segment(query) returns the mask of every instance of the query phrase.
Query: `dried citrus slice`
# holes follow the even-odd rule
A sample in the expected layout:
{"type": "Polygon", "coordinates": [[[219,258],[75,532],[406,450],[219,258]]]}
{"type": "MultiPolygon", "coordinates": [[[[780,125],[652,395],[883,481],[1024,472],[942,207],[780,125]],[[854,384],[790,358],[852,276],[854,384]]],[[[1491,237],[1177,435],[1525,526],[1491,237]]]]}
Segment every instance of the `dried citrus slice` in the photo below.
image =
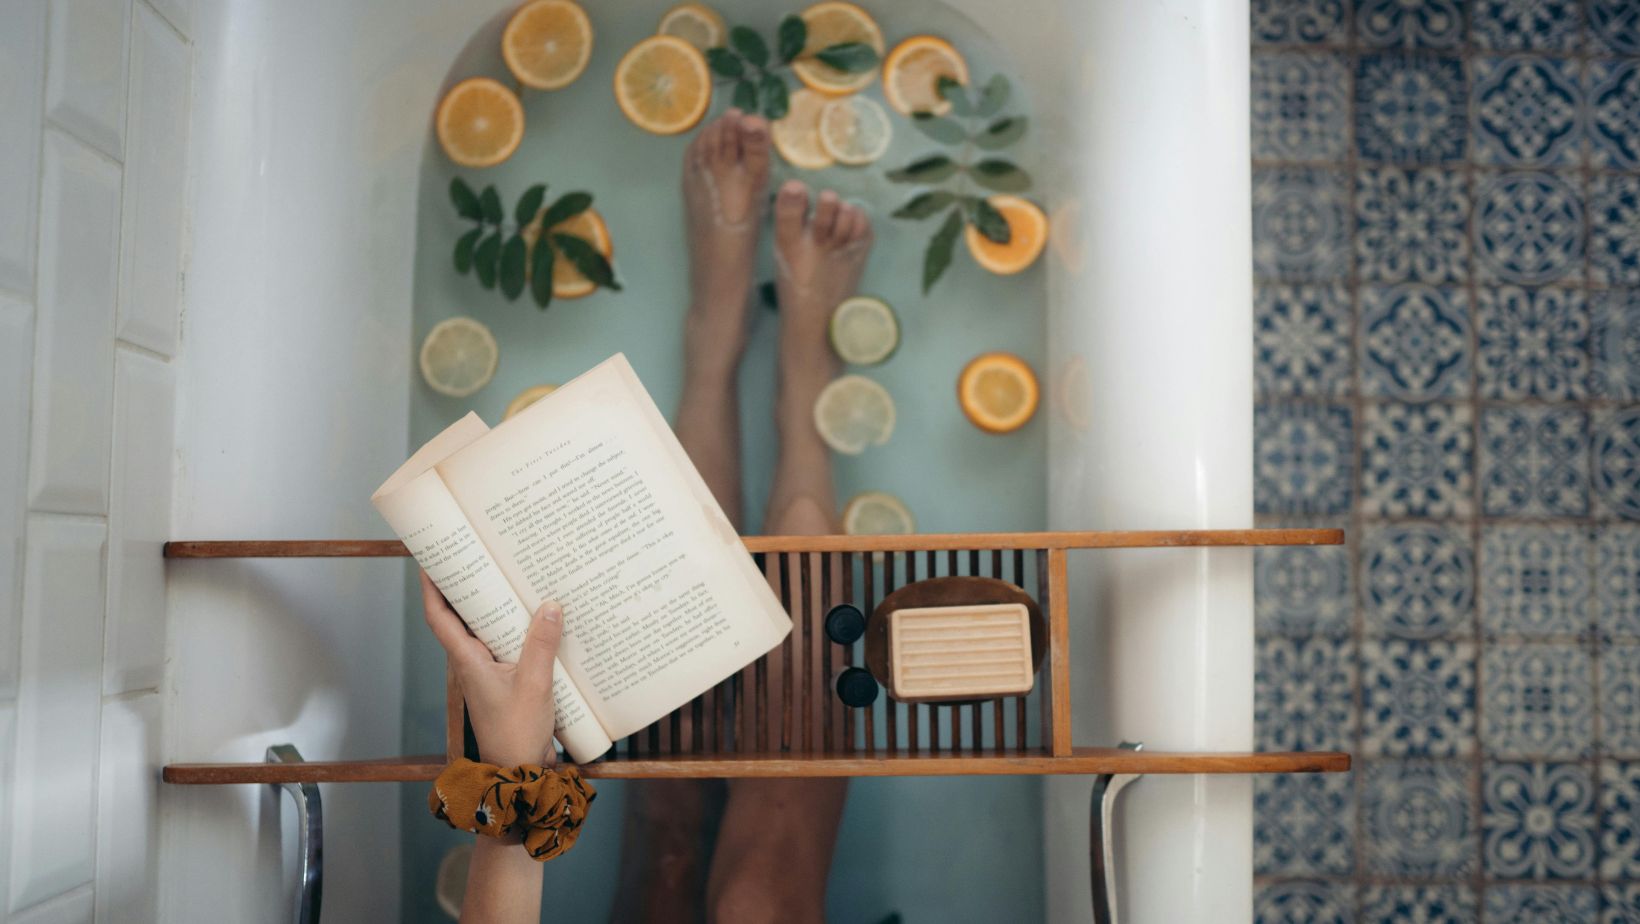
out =
{"type": "Polygon", "coordinates": [[[853,365],[873,365],[881,363],[893,354],[899,343],[900,333],[898,321],[891,307],[883,300],[867,296],[854,296],[840,303],[834,311],[829,324],[829,338],[834,351],[844,362],[853,365]]]}
{"type": "Polygon", "coordinates": [[[685,40],[671,35],[656,35],[640,41],[622,57],[615,70],[614,87],[617,103],[624,114],[642,129],[657,134],[667,135],[680,133],[694,126],[705,113],[711,99],[711,76],[703,53],[685,40]]]}
{"type": "MultiPolygon", "coordinates": [[[[594,209],[588,208],[549,229],[555,233],[565,233],[579,237],[591,244],[607,260],[613,256],[613,244],[606,223],[594,209]]],[[[558,298],[578,298],[591,294],[598,287],[570,261],[560,255],[553,261],[553,297],[558,298]]],[[[536,219],[519,232],[527,246],[530,259],[526,261],[526,279],[532,278],[534,249],[541,234],[540,221],[542,213],[538,213],[536,219]]]]}
{"type": "Polygon", "coordinates": [[[915,519],[904,503],[898,498],[888,493],[872,491],[859,494],[848,501],[842,515],[843,532],[848,535],[913,534],[916,530],[915,519]]]}
{"type": "Polygon", "coordinates": [[[703,4],[690,2],[673,7],[664,14],[657,29],[657,34],[674,36],[683,39],[701,51],[724,45],[727,29],[724,19],[717,11],[703,4]]]}
{"type": "Polygon", "coordinates": [[[524,85],[536,89],[551,90],[566,87],[582,74],[590,59],[593,46],[593,31],[587,15],[580,5],[570,0],[531,0],[514,14],[503,31],[501,44],[502,56],[509,70],[524,85]]]}
{"type": "Polygon", "coordinates": [[[958,382],[959,403],[964,413],[975,426],[990,433],[1008,433],[1024,425],[1036,411],[1039,395],[1038,381],[1027,363],[1016,355],[1004,352],[991,352],[976,357],[963,369],[958,382]]]}
{"type": "Polygon", "coordinates": [[[892,128],[887,113],[881,105],[866,97],[852,95],[829,100],[822,106],[818,124],[819,141],[824,151],[838,162],[850,165],[868,164],[880,158],[887,150],[892,138],[892,128]]]}
{"type": "Polygon", "coordinates": [[[835,451],[850,455],[857,455],[870,445],[882,445],[892,434],[896,419],[896,410],[892,398],[880,384],[861,375],[846,375],[834,380],[822,390],[816,401],[814,415],[816,427],[823,440],[835,451]]]}
{"type": "Polygon", "coordinates": [[[941,96],[938,90],[939,77],[949,77],[964,85],[969,82],[968,69],[964,58],[948,41],[932,35],[916,35],[902,41],[890,51],[883,64],[883,92],[885,99],[892,108],[907,116],[921,111],[944,115],[952,105],[941,96]]]}
{"type": "Polygon", "coordinates": [[[816,170],[830,166],[835,162],[821,143],[819,127],[821,113],[829,98],[805,87],[790,94],[788,113],[771,125],[771,138],[776,149],[788,163],[803,169],[816,170]]]}
{"type": "Polygon", "coordinates": [[[793,72],[806,87],[832,95],[841,95],[857,91],[867,86],[876,78],[879,67],[852,73],[833,68],[815,56],[819,51],[834,45],[859,42],[870,46],[880,58],[885,47],[880,28],[873,18],[857,5],[839,0],[827,0],[808,7],[799,14],[808,29],[804,51],[791,64],[793,72]]]}
{"type": "Polygon", "coordinates": [[[525,389],[513,398],[508,404],[504,412],[503,421],[514,416],[537,401],[556,390],[559,386],[552,384],[538,384],[525,389]]]}
{"type": "Polygon", "coordinates": [[[420,370],[428,385],[440,394],[452,397],[465,397],[473,394],[490,382],[498,365],[498,347],[493,335],[485,325],[473,318],[458,316],[445,320],[434,326],[422,343],[419,355],[420,370]]]}
{"type": "Polygon", "coordinates": [[[522,105],[512,90],[495,80],[487,78],[470,78],[455,85],[441,100],[436,113],[435,126],[440,145],[451,160],[462,166],[478,168],[494,166],[508,159],[517,149],[524,133],[524,113],[522,105]]]}
{"type": "Polygon", "coordinates": [[[994,273],[1004,275],[1017,273],[1029,267],[1041,253],[1047,238],[1048,222],[1042,210],[1029,200],[1010,195],[994,195],[985,200],[1002,215],[1009,225],[1010,239],[1007,243],[997,243],[983,236],[972,223],[965,227],[965,239],[970,253],[981,266],[994,273]]]}

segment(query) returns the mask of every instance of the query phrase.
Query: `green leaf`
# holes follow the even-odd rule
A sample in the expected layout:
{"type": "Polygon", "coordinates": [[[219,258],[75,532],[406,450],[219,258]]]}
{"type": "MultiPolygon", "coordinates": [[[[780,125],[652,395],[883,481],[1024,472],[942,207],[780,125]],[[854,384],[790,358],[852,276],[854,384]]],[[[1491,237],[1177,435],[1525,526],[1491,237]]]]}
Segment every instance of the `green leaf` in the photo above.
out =
{"type": "Polygon", "coordinates": [[[980,233],[994,243],[1007,244],[1011,239],[1011,228],[1002,214],[984,198],[972,197],[969,201],[969,213],[971,221],[980,233]]]}
{"type": "Polygon", "coordinates": [[[515,206],[515,220],[520,227],[529,224],[540,210],[545,193],[547,188],[545,184],[535,184],[525,191],[515,206]]]}
{"type": "Polygon", "coordinates": [[[473,263],[475,246],[484,232],[484,227],[474,227],[459,238],[455,246],[454,257],[455,268],[459,274],[466,274],[471,270],[473,263]]]}
{"type": "Polygon", "coordinates": [[[777,32],[777,46],[780,63],[788,63],[801,54],[807,41],[807,25],[798,15],[789,15],[780,21],[777,32]]]}
{"type": "Polygon", "coordinates": [[[859,42],[847,42],[826,46],[815,55],[820,61],[836,70],[848,73],[860,73],[870,70],[878,64],[878,53],[870,45],[859,42]]]}
{"type": "Polygon", "coordinates": [[[499,282],[502,293],[510,300],[515,300],[523,291],[525,284],[525,267],[527,256],[527,248],[522,237],[515,233],[505,243],[502,248],[499,261],[499,282]]]}
{"type": "Polygon", "coordinates": [[[963,85],[953,78],[947,75],[941,75],[937,80],[936,84],[939,95],[951,104],[953,113],[961,117],[973,116],[974,108],[963,85]]]}
{"type": "Polygon", "coordinates": [[[463,218],[476,221],[484,217],[478,198],[469,185],[459,177],[453,177],[450,184],[450,196],[458,215],[463,218]]]}
{"type": "Polygon", "coordinates": [[[889,171],[886,176],[890,181],[897,182],[934,183],[950,177],[958,171],[958,166],[948,155],[936,154],[923,157],[898,170],[889,171]]]}
{"type": "Polygon", "coordinates": [[[589,242],[577,236],[563,233],[552,234],[552,243],[581,273],[598,286],[620,292],[621,286],[615,279],[610,264],[589,242]]]}
{"type": "Polygon", "coordinates": [[[926,295],[945,272],[951,262],[955,243],[963,225],[961,210],[954,208],[948,214],[938,231],[933,235],[925,252],[922,279],[922,291],[926,295]]]}
{"type": "Polygon", "coordinates": [[[959,122],[926,112],[913,113],[913,125],[926,136],[940,143],[950,145],[960,144],[968,139],[967,132],[959,122]]]}
{"type": "Polygon", "coordinates": [[[550,306],[553,296],[553,272],[555,256],[555,249],[544,241],[538,240],[531,255],[530,280],[531,295],[537,306],[543,310],[550,306]]]}
{"type": "Polygon", "coordinates": [[[480,203],[484,220],[492,224],[499,224],[503,219],[504,212],[500,198],[492,184],[485,187],[480,196],[480,203]]]}
{"type": "Polygon", "coordinates": [[[922,192],[913,197],[892,213],[892,217],[898,218],[921,219],[928,217],[956,201],[955,194],[942,190],[922,192]]]}
{"type": "Polygon", "coordinates": [[[761,68],[768,63],[768,48],[763,38],[757,31],[742,25],[737,25],[731,29],[729,37],[730,45],[752,65],[761,68]]]}
{"type": "Polygon", "coordinates": [[[745,71],[744,64],[738,55],[726,48],[720,47],[712,47],[705,52],[710,69],[719,76],[731,79],[741,77],[745,71]]]}
{"type": "Polygon", "coordinates": [[[744,112],[753,113],[757,112],[759,99],[756,84],[750,79],[741,79],[736,82],[733,94],[732,104],[744,112]]]}
{"type": "Polygon", "coordinates": [[[762,101],[762,113],[767,120],[774,121],[782,118],[789,112],[789,102],[788,89],[783,77],[774,73],[766,73],[761,81],[760,94],[762,101]]]}
{"type": "Polygon", "coordinates": [[[774,281],[764,281],[758,288],[760,302],[767,310],[778,311],[778,301],[776,285],[774,281]]]}
{"type": "Polygon", "coordinates": [[[583,191],[575,191],[560,196],[544,213],[542,219],[542,229],[549,229],[586,210],[592,204],[593,198],[591,194],[583,191]]]}
{"type": "Polygon", "coordinates": [[[1007,116],[995,120],[973,138],[974,144],[981,149],[992,150],[1010,145],[1024,135],[1027,127],[1027,119],[1022,116],[1007,116]]]}
{"type": "Polygon", "coordinates": [[[1011,86],[1007,78],[1001,74],[997,74],[988,81],[981,94],[979,101],[974,110],[974,115],[983,118],[987,118],[1001,111],[1009,98],[1011,91],[1011,86]]]}
{"type": "Polygon", "coordinates": [[[971,166],[970,172],[976,183],[990,189],[1009,192],[1016,192],[1028,189],[1031,183],[1029,175],[1010,161],[994,158],[979,161],[971,166]]]}
{"type": "Polygon", "coordinates": [[[496,282],[498,269],[497,265],[501,246],[501,235],[499,231],[492,231],[477,247],[474,254],[474,267],[480,283],[486,289],[494,289],[496,282]]]}

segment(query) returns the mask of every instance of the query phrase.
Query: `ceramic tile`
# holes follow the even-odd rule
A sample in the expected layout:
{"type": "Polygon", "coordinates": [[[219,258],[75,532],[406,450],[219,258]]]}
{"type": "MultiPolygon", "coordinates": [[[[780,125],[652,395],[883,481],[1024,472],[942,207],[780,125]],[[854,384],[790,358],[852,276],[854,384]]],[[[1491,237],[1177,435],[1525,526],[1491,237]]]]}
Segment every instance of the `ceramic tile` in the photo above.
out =
{"type": "Polygon", "coordinates": [[[1347,40],[1349,32],[1349,8],[1346,0],[1251,0],[1251,30],[1254,43],[1339,43],[1347,40]]]}
{"type": "Polygon", "coordinates": [[[1629,406],[1616,409],[1596,410],[1591,421],[1592,434],[1594,494],[1599,503],[1599,513],[1627,520],[1640,520],[1640,406],[1629,406]]]}
{"type": "Polygon", "coordinates": [[[1480,608],[1482,629],[1487,633],[1538,637],[1587,635],[1593,625],[1592,539],[1584,527],[1537,525],[1487,525],[1482,527],[1480,608]]]}
{"type": "Polygon", "coordinates": [[[1256,642],[1255,709],[1257,749],[1267,751],[1348,749],[1350,745],[1350,705],[1355,673],[1355,645],[1347,639],[1266,637],[1256,642]]]}
{"type": "Polygon", "coordinates": [[[9,908],[17,911],[92,881],[94,867],[96,786],[103,614],[104,525],[90,519],[39,517],[29,523],[21,654],[22,668],[17,707],[16,784],[8,793],[12,822],[9,908]]]}
{"type": "Polygon", "coordinates": [[[1589,61],[1586,73],[1589,120],[1587,125],[1590,148],[1590,160],[1597,167],[1632,170],[1640,167],[1640,60],[1597,60],[1589,61]]]}
{"type": "Polygon", "coordinates": [[[168,364],[121,348],[116,351],[113,438],[113,480],[111,489],[108,582],[109,616],[105,635],[104,694],[158,687],[163,673],[166,623],[165,569],[160,547],[170,537],[172,469],[174,376],[168,364]]]}
{"type": "Polygon", "coordinates": [[[1601,915],[1599,919],[1600,924],[1640,924],[1640,883],[1620,883],[1601,885],[1601,915]]]}
{"type": "Polygon", "coordinates": [[[1455,57],[1390,54],[1362,54],[1357,63],[1355,89],[1355,138],[1358,158],[1365,161],[1399,163],[1445,163],[1464,159],[1467,139],[1466,122],[1467,99],[1466,82],[1461,60],[1455,57]]]}
{"type": "Polygon", "coordinates": [[[1587,512],[1589,504],[1588,447],[1589,443],[1587,414],[1576,408],[1519,405],[1489,408],[1482,411],[1480,477],[1483,512],[1490,516],[1534,517],[1549,516],[1580,516],[1587,512]]]}
{"type": "Polygon", "coordinates": [[[1349,291],[1342,284],[1299,285],[1264,283],[1255,288],[1255,370],[1258,393],[1267,396],[1344,396],[1351,390],[1353,373],[1350,343],[1352,323],[1349,291]]]}
{"type": "Polygon", "coordinates": [[[134,699],[112,700],[102,708],[100,763],[96,917],[99,922],[158,921],[159,774],[161,765],[161,695],[153,692],[134,699]]]}
{"type": "Polygon", "coordinates": [[[1610,879],[1640,879],[1640,762],[1600,761],[1601,861],[1601,876],[1610,879]]]}
{"type": "Polygon", "coordinates": [[[46,115],[58,125],[117,160],[123,158],[127,92],[128,28],[132,0],[54,0],[51,6],[46,102],[46,115]]]}
{"type": "Polygon", "coordinates": [[[1471,60],[1473,85],[1471,156],[1476,162],[1500,166],[1575,166],[1581,163],[1583,142],[1582,117],[1583,97],[1580,84],[1580,62],[1571,59],[1530,56],[1478,57],[1471,60]]]}
{"type": "Polygon", "coordinates": [[[1348,180],[1342,171],[1317,168],[1284,167],[1254,170],[1252,194],[1253,221],[1252,242],[1255,275],[1266,278],[1304,281],[1342,279],[1348,272],[1347,216],[1348,180]]]}
{"type": "Polygon", "coordinates": [[[1258,924],[1349,924],[1353,921],[1354,885],[1336,880],[1282,880],[1258,883],[1255,888],[1254,919],[1258,924]]]}
{"type": "Polygon", "coordinates": [[[1582,20],[1582,4],[1577,0],[1476,0],[1472,5],[1471,40],[1476,46],[1498,50],[1541,50],[1572,51],[1579,43],[1582,20]]]}
{"type": "Polygon", "coordinates": [[[1594,886],[1576,885],[1527,885],[1509,884],[1492,886],[1486,889],[1484,907],[1486,924],[1549,924],[1555,922],[1574,924],[1593,920],[1597,910],[1597,894],[1594,886]]]}
{"type": "Polygon", "coordinates": [[[109,421],[112,385],[113,322],[118,239],[120,172],[115,166],[68,136],[48,131],[43,172],[31,446],[30,504],[33,509],[67,513],[105,514],[109,473],[109,421]]]}
{"type": "Polygon", "coordinates": [[[1459,757],[1473,754],[1475,743],[1476,650],[1473,642],[1367,640],[1362,643],[1361,689],[1362,754],[1368,757],[1459,757]]]}
{"type": "Polygon", "coordinates": [[[1360,298],[1360,321],[1357,335],[1363,395],[1415,399],[1467,396],[1471,391],[1470,324],[1469,294],[1465,289],[1405,284],[1391,287],[1362,287],[1360,298]]]}
{"type": "Polygon", "coordinates": [[[0,31],[0,125],[6,126],[6,142],[0,145],[0,288],[26,294],[33,291],[41,112],[41,89],[45,68],[46,0],[17,0],[6,7],[6,28],[0,31]]]}
{"type": "Polygon", "coordinates": [[[1439,524],[1408,523],[1367,527],[1360,544],[1362,599],[1366,628],[1372,634],[1419,639],[1471,635],[1474,609],[1474,552],[1467,531],[1439,524]]]}
{"type": "Polygon", "coordinates": [[[1603,638],[1640,638],[1640,525],[1618,524],[1601,524],[1595,528],[1595,601],[1597,623],[1603,638]]]}
{"type": "Polygon", "coordinates": [[[22,587],[23,532],[26,503],[29,427],[29,398],[32,375],[33,325],[31,307],[0,294],[0,394],[11,398],[0,402],[0,702],[14,697],[16,689],[16,658],[22,587]]]}
{"type": "Polygon", "coordinates": [[[1332,515],[1346,513],[1350,506],[1352,437],[1350,409],[1345,405],[1261,404],[1255,421],[1255,508],[1260,514],[1332,515]]]}
{"type": "Polygon", "coordinates": [[[1588,0],[1587,12],[1591,51],[1602,51],[1625,55],[1640,55],[1640,9],[1630,0],[1588,0]]]}
{"type": "Polygon", "coordinates": [[[1363,167],[1356,173],[1354,250],[1359,277],[1376,282],[1414,281],[1438,284],[1466,282],[1469,276],[1470,250],[1468,227],[1470,204],[1467,180],[1461,172],[1436,169],[1405,169],[1389,166],[1363,167]]]}
{"type": "Polygon", "coordinates": [[[1255,873],[1259,875],[1351,875],[1355,868],[1355,841],[1353,781],[1349,774],[1261,775],[1254,780],[1255,844],[1255,873]]]}
{"type": "Polygon", "coordinates": [[[119,308],[117,334],[120,338],[168,356],[175,353],[177,321],[181,296],[181,254],[190,86],[190,50],[169,25],[139,1],[133,23],[132,38],[130,132],[122,209],[119,308]]]}
{"type": "Polygon", "coordinates": [[[1588,203],[1590,230],[1588,249],[1591,280],[1598,285],[1640,287],[1640,176],[1600,174],[1590,178],[1588,203]]]}
{"type": "Polygon", "coordinates": [[[1594,396],[1630,401],[1640,400],[1640,290],[1591,292],[1591,326],[1590,347],[1591,363],[1589,390],[1594,396]]]}
{"type": "Polygon", "coordinates": [[[1482,286],[1477,289],[1477,386],[1480,397],[1498,399],[1580,400],[1586,396],[1590,369],[1589,344],[1590,321],[1583,292],[1577,289],[1482,286]]]}
{"type": "Polygon", "coordinates": [[[1417,2],[1402,0],[1357,0],[1355,18],[1357,38],[1365,45],[1388,47],[1427,48],[1452,48],[1462,43],[1465,32],[1462,0],[1421,0],[1417,2]]]}
{"type": "Polygon", "coordinates": [[[1402,878],[1458,877],[1465,875],[1477,866],[1473,846],[1477,822],[1470,762],[1433,760],[1365,762],[1362,798],[1366,869],[1369,875],[1402,878]]]}
{"type": "Polygon", "coordinates": [[[1368,885],[1363,891],[1362,921],[1366,924],[1402,924],[1407,921],[1422,924],[1475,924],[1478,920],[1479,901],[1472,887],[1451,884],[1435,885],[1368,885]]]}
{"type": "Polygon", "coordinates": [[[1371,516],[1459,517],[1472,514],[1474,454],[1473,411],[1468,404],[1392,404],[1374,404],[1366,407],[1361,452],[1361,512],[1371,516]]]}
{"type": "Polygon", "coordinates": [[[1584,204],[1575,178],[1542,172],[1489,174],[1476,176],[1475,209],[1472,222],[1478,279],[1538,286],[1563,279],[1574,282],[1581,269],[1584,244],[1584,204]]]}
{"type": "Polygon", "coordinates": [[[1278,52],[1254,51],[1252,58],[1251,87],[1252,156],[1256,159],[1311,160],[1341,160],[1346,155],[1348,139],[1347,71],[1344,56],[1336,53],[1278,52]]]}
{"type": "Polygon", "coordinates": [[[1255,550],[1255,608],[1257,628],[1260,633],[1306,635],[1315,634],[1338,636],[1350,633],[1353,595],[1348,552],[1344,547],[1270,547],[1255,550]]]}
{"type": "Polygon", "coordinates": [[[1490,754],[1500,757],[1540,757],[1573,758],[1587,756],[1593,748],[1594,693],[1591,679],[1592,657],[1588,649],[1576,645],[1500,643],[1488,646],[1482,655],[1482,744],[1490,754]]]}
{"type": "Polygon", "coordinates": [[[1489,877],[1499,879],[1571,880],[1591,878],[1595,870],[1596,838],[1595,788],[1589,766],[1573,763],[1528,763],[1488,762],[1483,770],[1482,815],[1484,868],[1489,877]]]}
{"type": "Polygon", "coordinates": [[[1640,644],[1615,644],[1601,649],[1599,655],[1599,704],[1601,748],[1606,755],[1627,756],[1640,756],[1640,644]]]}

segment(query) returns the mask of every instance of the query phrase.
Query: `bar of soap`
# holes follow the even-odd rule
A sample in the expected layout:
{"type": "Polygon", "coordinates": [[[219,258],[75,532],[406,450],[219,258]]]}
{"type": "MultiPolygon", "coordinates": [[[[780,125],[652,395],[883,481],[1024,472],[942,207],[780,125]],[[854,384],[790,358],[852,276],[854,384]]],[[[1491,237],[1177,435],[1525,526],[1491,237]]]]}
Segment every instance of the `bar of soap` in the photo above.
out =
{"type": "Polygon", "coordinates": [[[1026,606],[1018,603],[896,609],[888,614],[890,692],[898,700],[931,702],[978,699],[1027,693],[1033,685],[1030,626],[1026,606]]]}

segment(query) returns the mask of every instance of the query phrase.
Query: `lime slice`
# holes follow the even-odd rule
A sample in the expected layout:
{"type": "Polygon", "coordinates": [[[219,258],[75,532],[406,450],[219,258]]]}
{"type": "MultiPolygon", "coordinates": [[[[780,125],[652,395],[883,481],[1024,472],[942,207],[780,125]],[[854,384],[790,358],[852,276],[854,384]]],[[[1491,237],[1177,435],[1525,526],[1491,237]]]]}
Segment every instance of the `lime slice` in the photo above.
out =
{"type": "Polygon", "coordinates": [[[849,165],[863,165],[875,161],[887,151],[892,137],[892,127],[885,109],[872,99],[855,94],[830,100],[820,109],[819,124],[819,139],[822,148],[837,162],[849,165]]]}
{"type": "Polygon", "coordinates": [[[440,861],[436,876],[435,894],[439,907],[453,919],[459,919],[466,889],[472,849],[472,843],[461,843],[449,850],[440,861]]]}
{"type": "Polygon", "coordinates": [[[846,505],[842,516],[844,533],[850,535],[910,534],[916,531],[914,516],[899,498],[883,492],[864,492],[851,499],[846,505]]]}
{"type": "Polygon", "coordinates": [[[490,382],[498,365],[498,346],[487,326],[472,318],[458,316],[441,322],[431,330],[421,346],[419,358],[421,372],[428,385],[440,394],[452,397],[465,397],[473,394],[490,382]]]}
{"type": "Polygon", "coordinates": [[[899,343],[899,324],[891,307],[882,300],[867,296],[855,296],[840,303],[834,311],[829,326],[829,336],[832,347],[840,359],[851,365],[877,365],[893,355],[899,343]]]}
{"type": "Polygon", "coordinates": [[[831,382],[821,391],[814,408],[815,425],[823,440],[835,451],[850,455],[857,455],[870,445],[882,445],[892,434],[896,418],[895,405],[889,393],[878,383],[859,375],[845,375],[831,382]]]}
{"type": "Polygon", "coordinates": [[[524,389],[510,401],[505,410],[503,420],[511,418],[540,399],[556,390],[558,386],[553,384],[540,384],[524,389]]]}

